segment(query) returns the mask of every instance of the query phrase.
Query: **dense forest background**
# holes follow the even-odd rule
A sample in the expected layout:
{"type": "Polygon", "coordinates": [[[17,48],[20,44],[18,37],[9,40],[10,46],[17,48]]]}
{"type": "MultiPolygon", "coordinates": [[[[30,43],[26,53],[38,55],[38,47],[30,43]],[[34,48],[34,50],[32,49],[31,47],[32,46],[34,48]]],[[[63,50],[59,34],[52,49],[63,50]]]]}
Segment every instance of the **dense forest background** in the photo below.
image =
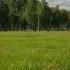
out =
{"type": "Polygon", "coordinates": [[[70,28],[70,11],[68,11],[64,9],[59,9],[59,5],[57,5],[54,9],[53,7],[51,8],[49,7],[47,2],[44,0],[40,1],[36,0],[0,0],[0,31],[20,31],[18,30],[22,31],[25,30],[23,31],[29,30],[29,29],[34,31],[47,30],[47,31],[52,30],[69,30],[70,28]]]}

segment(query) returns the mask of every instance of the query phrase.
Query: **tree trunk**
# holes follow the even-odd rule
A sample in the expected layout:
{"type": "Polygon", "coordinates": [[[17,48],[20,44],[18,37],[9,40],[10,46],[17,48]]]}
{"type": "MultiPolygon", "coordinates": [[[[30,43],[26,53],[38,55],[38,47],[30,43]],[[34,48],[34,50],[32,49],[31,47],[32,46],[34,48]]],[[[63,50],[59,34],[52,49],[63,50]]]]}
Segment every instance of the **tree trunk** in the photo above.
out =
{"type": "Polygon", "coordinates": [[[40,27],[39,26],[39,13],[38,16],[38,32],[40,27]]]}

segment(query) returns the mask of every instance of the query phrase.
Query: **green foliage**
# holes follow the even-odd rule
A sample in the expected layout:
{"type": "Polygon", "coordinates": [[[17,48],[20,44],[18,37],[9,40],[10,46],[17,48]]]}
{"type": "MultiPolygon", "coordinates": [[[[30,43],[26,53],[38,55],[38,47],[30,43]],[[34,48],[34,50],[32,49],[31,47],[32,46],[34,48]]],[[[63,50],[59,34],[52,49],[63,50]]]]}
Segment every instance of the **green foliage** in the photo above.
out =
{"type": "Polygon", "coordinates": [[[53,27],[54,31],[55,29],[60,30],[64,27],[67,28],[67,26],[69,22],[67,21],[69,21],[69,11],[64,10],[60,10],[58,4],[54,10],[54,8],[50,8],[48,5],[48,3],[44,0],[40,1],[36,0],[0,0],[0,19],[1,17],[0,23],[1,21],[0,26],[0,30],[10,30],[8,31],[13,30],[21,30],[29,28],[30,29],[34,29],[32,30],[36,31],[38,27],[38,30],[42,29],[41,30],[47,29],[51,30],[53,27]]]}
{"type": "Polygon", "coordinates": [[[8,30],[7,28],[9,25],[9,8],[7,4],[0,0],[0,30],[8,30]],[[2,29],[2,28],[3,28],[4,29],[2,29]]]}

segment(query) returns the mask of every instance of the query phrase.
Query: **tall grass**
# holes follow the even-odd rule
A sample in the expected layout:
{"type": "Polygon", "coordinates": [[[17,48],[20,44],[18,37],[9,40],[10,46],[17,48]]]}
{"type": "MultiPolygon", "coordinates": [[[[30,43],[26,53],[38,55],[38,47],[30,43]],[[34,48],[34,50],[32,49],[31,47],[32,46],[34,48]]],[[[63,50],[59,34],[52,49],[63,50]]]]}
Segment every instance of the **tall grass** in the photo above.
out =
{"type": "Polygon", "coordinates": [[[0,32],[0,70],[70,70],[70,33],[68,32],[0,32]]]}

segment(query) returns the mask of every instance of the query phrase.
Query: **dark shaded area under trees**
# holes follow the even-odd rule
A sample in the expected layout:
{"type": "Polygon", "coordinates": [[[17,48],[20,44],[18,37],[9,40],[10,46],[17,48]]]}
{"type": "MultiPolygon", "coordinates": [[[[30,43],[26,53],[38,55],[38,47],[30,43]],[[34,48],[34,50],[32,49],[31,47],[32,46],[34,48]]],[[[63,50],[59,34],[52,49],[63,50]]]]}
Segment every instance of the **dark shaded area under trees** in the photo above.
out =
{"type": "Polygon", "coordinates": [[[40,1],[34,0],[0,0],[0,31],[24,31],[22,30],[27,31],[25,30],[30,29],[34,31],[45,30],[49,30],[47,31],[52,30],[69,30],[70,28],[70,11],[68,11],[64,9],[60,10],[58,4],[55,8],[51,8],[47,5],[49,4],[44,0],[40,1]]]}

